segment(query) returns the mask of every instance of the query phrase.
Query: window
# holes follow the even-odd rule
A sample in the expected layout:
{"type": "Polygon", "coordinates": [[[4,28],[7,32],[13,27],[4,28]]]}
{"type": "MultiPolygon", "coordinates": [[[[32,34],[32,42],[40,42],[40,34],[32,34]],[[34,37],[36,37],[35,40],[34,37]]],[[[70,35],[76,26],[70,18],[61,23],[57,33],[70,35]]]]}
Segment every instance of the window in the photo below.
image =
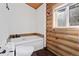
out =
{"type": "Polygon", "coordinates": [[[75,27],[79,27],[79,3],[74,3],[76,4],[71,3],[69,4],[64,4],[58,7],[53,10],[54,15],[53,19],[54,17],[53,21],[54,19],[53,23],[54,21],[53,25],[55,25],[52,27],[59,28],[67,28],[72,27],[70,28],[75,27]]]}

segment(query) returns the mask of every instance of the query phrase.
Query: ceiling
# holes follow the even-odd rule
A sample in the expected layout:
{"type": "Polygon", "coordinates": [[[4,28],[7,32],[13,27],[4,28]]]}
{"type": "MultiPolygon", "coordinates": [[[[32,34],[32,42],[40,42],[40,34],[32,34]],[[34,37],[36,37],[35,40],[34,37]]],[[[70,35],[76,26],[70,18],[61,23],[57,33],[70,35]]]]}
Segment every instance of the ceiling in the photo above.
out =
{"type": "Polygon", "coordinates": [[[39,8],[43,3],[25,3],[35,9],[39,8]]]}

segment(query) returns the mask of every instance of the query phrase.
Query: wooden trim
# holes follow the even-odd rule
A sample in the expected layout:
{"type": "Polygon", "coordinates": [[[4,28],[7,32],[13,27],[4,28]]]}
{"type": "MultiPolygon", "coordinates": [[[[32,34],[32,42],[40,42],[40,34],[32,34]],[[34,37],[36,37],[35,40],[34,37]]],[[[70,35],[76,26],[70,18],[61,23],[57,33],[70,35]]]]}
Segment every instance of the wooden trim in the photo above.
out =
{"type": "Polygon", "coordinates": [[[21,34],[12,34],[8,37],[11,38],[16,38],[24,36],[37,36],[44,37],[44,35],[39,33],[25,33],[21,34]]]}
{"type": "Polygon", "coordinates": [[[35,9],[37,9],[44,3],[26,3],[26,4],[35,9]]]}

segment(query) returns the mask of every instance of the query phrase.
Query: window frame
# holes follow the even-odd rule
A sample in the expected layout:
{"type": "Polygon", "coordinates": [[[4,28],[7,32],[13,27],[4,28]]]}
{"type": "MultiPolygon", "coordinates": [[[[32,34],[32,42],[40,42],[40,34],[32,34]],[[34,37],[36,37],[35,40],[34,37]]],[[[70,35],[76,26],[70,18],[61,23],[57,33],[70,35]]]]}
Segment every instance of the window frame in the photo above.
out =
{"type": "Polygon", "coordinates": [[[74,24],[74,26],[70,26],[69,21],[69,7],[77,3],[66,3],[68,4],[63,4],[53,9],[53,19],[52,17],[53,21],[53,25],[52,23],[54,29],[55,28],[79,28],[79,25],[75,26],[74,24]],[[66,12],[65,16],[66,14],[66,26],[60,26],[56,25],[58,24],[57,18],[56,20],[57,17],[56,16],[56,10],[61,9],[59,8],[63,8],[64,6],[66,8],[65,12],[66,12]]]}

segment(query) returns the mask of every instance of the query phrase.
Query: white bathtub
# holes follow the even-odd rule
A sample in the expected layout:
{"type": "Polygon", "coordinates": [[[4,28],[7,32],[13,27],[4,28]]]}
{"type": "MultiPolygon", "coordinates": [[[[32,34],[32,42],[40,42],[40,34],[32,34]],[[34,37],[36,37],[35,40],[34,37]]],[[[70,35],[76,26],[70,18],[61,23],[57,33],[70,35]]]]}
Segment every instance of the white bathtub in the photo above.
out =
{"type": "Polygon", "coordinates": [[[23,46],[21,45],[26,46],[33,46],[34,47],[34,51],[36,51],[42,49],[44,46],[43,42],[44,44],[43,40],[44,39],[38,36],[27,36],[25,37],[15,38],[10,40],[10,42],[14,43],[16,47],[19,46],[23,46]]]}

